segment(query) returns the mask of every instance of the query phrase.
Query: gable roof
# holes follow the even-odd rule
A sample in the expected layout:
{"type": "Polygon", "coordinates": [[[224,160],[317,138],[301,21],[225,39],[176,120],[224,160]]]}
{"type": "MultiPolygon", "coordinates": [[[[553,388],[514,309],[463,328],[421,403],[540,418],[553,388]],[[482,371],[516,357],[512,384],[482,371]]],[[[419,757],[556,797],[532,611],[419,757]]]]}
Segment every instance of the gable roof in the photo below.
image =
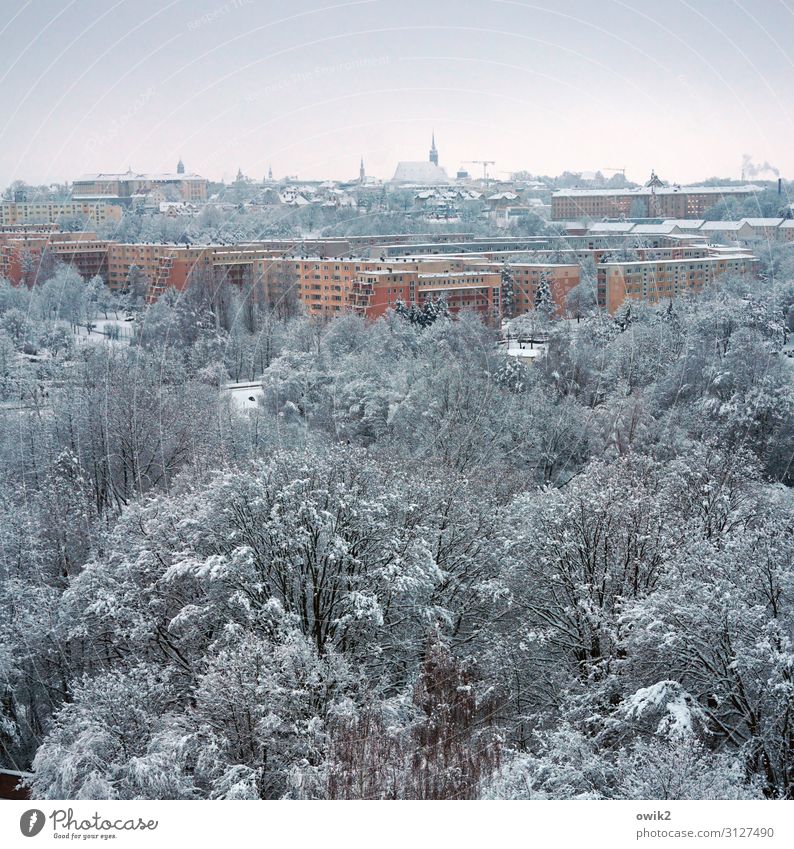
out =
{"type": "Polygon", "coordinates": [[[391,182],[427,185],[433,185],[450,183],[451,181],[444,169],[428,161],[400,161],[391,182]]]}

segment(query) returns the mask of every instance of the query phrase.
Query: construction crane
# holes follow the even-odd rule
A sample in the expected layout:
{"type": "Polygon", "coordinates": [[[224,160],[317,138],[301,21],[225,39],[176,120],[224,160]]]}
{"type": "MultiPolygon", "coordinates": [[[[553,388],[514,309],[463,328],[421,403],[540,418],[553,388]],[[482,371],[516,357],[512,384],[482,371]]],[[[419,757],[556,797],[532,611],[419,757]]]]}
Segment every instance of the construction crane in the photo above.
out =
{"type": "Polygon", "coordinates": [[[625,167],[623,168],[608,168],[602,169],[602,173],[604,172],[608,172],[621,173],[625,179],[625,171],[626,171],[625,167]]]}
{"type": "Polygon", "coordinates": [[[489,165],[495,164],[495,161],[491,160],[466,160],[463,164],[479,164],[483,166],[483,180],[487,186],[488,176],[487,169],[489,165]]]}

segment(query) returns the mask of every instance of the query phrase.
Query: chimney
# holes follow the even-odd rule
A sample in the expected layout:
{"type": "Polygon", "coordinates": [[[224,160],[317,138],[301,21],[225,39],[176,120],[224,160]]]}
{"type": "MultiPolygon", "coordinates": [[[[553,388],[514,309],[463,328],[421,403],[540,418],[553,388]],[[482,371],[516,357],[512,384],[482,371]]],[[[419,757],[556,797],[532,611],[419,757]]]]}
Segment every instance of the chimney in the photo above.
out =
{"type": "Polygon", "coordinates": [[[782,195],[782,178],[778,177],[778,195],[782,195]]]}

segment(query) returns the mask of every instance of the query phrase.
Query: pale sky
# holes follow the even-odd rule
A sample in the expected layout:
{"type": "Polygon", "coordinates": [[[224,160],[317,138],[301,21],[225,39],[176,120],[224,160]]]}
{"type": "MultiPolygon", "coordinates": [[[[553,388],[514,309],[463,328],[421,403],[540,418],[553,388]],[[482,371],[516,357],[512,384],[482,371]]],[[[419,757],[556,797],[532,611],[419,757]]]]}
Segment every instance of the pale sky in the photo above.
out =
{"type": "Polygon", "coordinates": [[[398,159],[426,159],[433,128],[443,164],[453,174],[464,160],[496,159],[495,172],[525,169],[537,175],[625,167],[630,180],[645,180],[652,167],[666,181],[692,182],[714,175],[739,178],[743,153],[778,167],[784,177],[794,178],[794,57],[794,0],[558,0],[536,3],[513,0],[356,0],[350,2],[223,0],[2,0],[0,71],[0,181],[61,182],[88,172],[173,170],[181,154],[188,169],[213,179],[233,179],[238,169],[259,180],[271,164],[276,177],[295,174],[305,179],[353,177],[363,153],[367,174],[390,179],[398,159]]]}

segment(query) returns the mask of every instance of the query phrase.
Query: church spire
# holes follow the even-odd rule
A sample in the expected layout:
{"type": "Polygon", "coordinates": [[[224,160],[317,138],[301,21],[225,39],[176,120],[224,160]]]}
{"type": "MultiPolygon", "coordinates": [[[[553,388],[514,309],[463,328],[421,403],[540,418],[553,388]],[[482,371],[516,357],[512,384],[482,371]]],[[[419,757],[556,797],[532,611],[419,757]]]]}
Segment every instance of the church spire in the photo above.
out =
{"type": "Polygon", "coordinates": [[[363,155],[362,153],[360,161],[359,181],[363,184],[365,177],[365,169],[364,164],[363,155]]]}
{"type": "Polygon", "coordinates": [[[437,166],[438,164],[438,153],[435,142],[434,130],[433,129],[431,140],[431,146],[429,154],[429,161],[437,166]]]}

